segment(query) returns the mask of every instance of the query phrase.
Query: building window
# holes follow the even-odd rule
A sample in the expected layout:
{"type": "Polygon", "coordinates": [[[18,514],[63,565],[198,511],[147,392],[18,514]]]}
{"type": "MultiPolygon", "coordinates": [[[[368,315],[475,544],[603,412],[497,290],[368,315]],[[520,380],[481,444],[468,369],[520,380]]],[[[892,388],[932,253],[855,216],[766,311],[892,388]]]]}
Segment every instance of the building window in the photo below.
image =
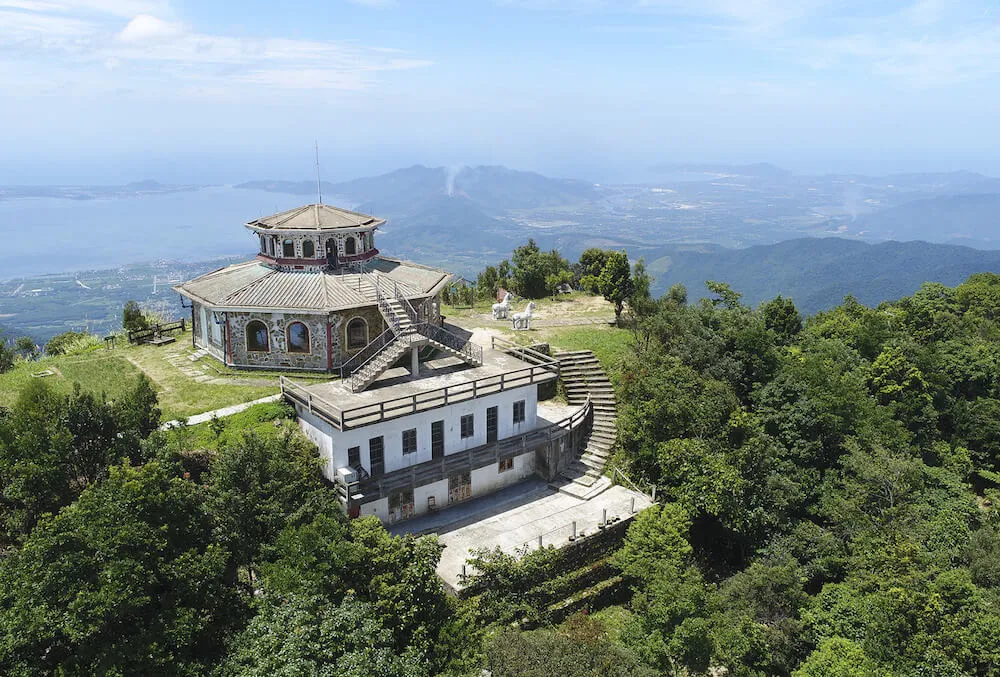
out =
{"type": "Polygon", "coordinates": [[[345,244],[345,255],[354,255],[356,252],[356,241],[354,237],[347,237],[345,244]]]}
{"type": "Polygon", "coordinates": [[[283,243],[283,258],[295,258],[295,253],[294,244],[291,239],[286,239],[283,243]]]}
{"type": "Polygon", "coordinates": [[[498,466],[498,472],[502,473],[513,469],[513,457],[508,457],[500,460],[498,466]]]}
{"type": "Polygon", "coordinates": [[[417,452],[417,433],[416,428],[402,431],[402,450],[403,454],[409,454],[417,452]]]}
{"type": "Polygon", "coordinates": [[[347,345],[348,349],[357,349],[365,347],[368,343],[368,331],[367,324],[363,318],[354,318],[347,324],[347,345]]]}
{"type": "Polygon", "coordinates": [[[461,428],[461,438],[465,439],[474,436],[474,414],[462,415],[460,424],[461,428]]]}
{"type": "Polygon", "coordinates": [[[517,424],[525,422],[525,408],[526,402],[522,400],[513,403],[513,423],[517,424]]]}
{"type": "Polygon", "coordinates": [[[315,246],[312,240],[306,240],[302,241],[302,258],[314,258],[315,254],[315,246]]]}
{"type": "Polygon", "coordinates": [[[266,325],[262,322],[257,320],[253,320],[246,325],[246,338],[247,350],[250,352],[269,352],[269,333],[266,325]]]}
{"type": "Polygon", "coordinates": [[[267,254],[267,241],[265,235],[259,235],[260,243],[260,250],[262,254],[267,254]]]}
{"type": "Polygon", "coordinates": [[[384,463],[384,439],[381,435],[377,437],[370,438],[369,443],[369,449],[370,473],[372,477],[376,477],[384,473],[385,466],[384,463]]]}
{"type": "Polygon", "coordinates": [[[275,253],[275,238],[268,238],[268,249],[269,255],[273,257],[275,253]]]}
{"type": "Polygon", "coordinates": [[[348,449],[348,466],[353,469],[357,469],[361,468],[360,453],[360,446],[356,446],[348,449]]]}
{"type": "Polygon", "coordinates": [[[310,343],[310,336],[308,328],[302,322],[294,322],[289,325],[287,330],[288,348],[288,352],[293,353],[305,353],[307,354],[311,352],[310,343]]]}

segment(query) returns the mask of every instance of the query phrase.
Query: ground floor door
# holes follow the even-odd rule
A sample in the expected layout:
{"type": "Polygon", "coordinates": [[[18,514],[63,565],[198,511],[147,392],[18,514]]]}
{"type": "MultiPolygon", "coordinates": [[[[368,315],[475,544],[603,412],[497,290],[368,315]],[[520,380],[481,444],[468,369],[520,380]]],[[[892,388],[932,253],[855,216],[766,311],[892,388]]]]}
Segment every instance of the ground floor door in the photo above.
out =
{"type": "Polygon", "coordinates": [[[413,516],[414,504],[414,493],[412,488],[410,488],[391,493],[388,500],[389,506],[389,517],[390,523],[409,518],[413,516]]]}
{"type": "Polygon", "coordinates": [[[471,497],[471,472],[465,472],[449,476],[449,503],[453,503],[464,500],[471,497]]]}

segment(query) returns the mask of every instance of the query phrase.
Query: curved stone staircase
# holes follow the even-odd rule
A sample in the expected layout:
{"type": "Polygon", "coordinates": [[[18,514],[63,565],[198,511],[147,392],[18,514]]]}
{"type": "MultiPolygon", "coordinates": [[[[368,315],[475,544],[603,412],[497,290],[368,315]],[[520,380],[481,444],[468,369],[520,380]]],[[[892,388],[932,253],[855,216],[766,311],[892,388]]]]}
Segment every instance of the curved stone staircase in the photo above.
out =
{"type": "Polygon", "coordinates": [[[553,355],[560,365],[560,374],[569,405],[582,406],[590,396],[594,413],[592,429],[586,439],[582,454],[560,474],[567,481],[559,485],[559,490],[584,498],[588,498],[599,493],[611,485],[610,480],[603,477],[604,468],[617,435],[616,420],[616,400],[612,383],[591,350],[558,352],[553,355]]]}

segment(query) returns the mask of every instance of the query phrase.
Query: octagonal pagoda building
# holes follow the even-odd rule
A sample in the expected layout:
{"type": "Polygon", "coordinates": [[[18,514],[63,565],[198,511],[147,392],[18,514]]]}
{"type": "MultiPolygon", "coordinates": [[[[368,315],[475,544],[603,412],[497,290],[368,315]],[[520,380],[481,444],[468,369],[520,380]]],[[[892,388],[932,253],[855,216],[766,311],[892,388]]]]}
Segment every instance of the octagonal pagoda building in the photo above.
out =
{"type": "Polygon", "coordinates": [[[190,304],[195,344],[231,367],[323,371],[334,372],[384,348],[388,340],[401,333],[400,323],[431,327],[440,324],[440,293],[452,277],[446,271],[382,256],[375,245],[375,231],[384,223],[384,219],[323,204],[312,204],[248,222],[245,226],[258,237],[259,252],[254,260],[225,267],[173,287],[190,304]]]}

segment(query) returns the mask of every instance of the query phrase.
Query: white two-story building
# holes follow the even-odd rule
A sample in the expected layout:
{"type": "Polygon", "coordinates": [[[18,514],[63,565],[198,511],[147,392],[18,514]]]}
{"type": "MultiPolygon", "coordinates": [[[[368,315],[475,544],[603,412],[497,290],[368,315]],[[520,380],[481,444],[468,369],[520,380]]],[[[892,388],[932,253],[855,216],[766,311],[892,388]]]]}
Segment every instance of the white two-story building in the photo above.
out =
{"type": "Polygon", "coordinates": [[[364,391],[355,393],[337,382],[301,387],[284,380],[284,393],[296,406],[301,428],[316,443],[326,463],[325,475],[337,484],[349,515],[375,515],[388,524],[500,489],[535,474],[551,480],[572,458],[591,418],[589,404],[570,412],[559,420],[548,420],[538,415],[538,386],[550,387],[558,375],[557,363],[543,354],[497,345],[482,351],[481,364],[471,366],[452,356],[419,363],[416,373],[406,368],[389,369],[364,391]]]}

